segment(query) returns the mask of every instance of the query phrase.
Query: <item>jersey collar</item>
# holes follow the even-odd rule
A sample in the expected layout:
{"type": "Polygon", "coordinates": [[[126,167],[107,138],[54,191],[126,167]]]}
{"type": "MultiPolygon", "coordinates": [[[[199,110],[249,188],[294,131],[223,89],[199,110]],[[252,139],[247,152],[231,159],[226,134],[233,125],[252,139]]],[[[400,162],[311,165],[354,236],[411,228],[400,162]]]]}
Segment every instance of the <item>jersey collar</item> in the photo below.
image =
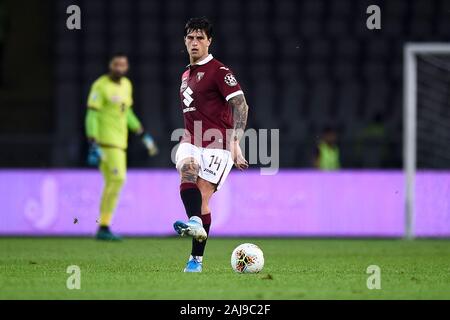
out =
{"type": "MultiPolygon", "coordinates": [[[[196,63],[191,66],[198,65],[204,65],[213,59],[213,58],[212,54],[208,54],[208,56],[203,59],[204,60],[199,61],[196,63]]],[[[188,65],[186,66],[189,67],[192,65],[190,64],[188,65]]]]}

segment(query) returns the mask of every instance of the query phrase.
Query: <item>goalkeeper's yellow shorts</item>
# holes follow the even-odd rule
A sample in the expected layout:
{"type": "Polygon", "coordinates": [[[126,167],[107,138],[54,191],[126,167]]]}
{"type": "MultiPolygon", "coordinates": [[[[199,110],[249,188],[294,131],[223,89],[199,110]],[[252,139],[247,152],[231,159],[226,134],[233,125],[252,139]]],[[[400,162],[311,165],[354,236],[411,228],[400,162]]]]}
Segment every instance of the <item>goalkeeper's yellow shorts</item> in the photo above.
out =
{"type": "Polygon", "coordinates": [[[126,151],[118,148],[106,147],[101,147],[102,159],[100,165],[100,169],[104,178],[106,181],[119,180],[125,181],[126,177],[127,166],[126,151]]]}

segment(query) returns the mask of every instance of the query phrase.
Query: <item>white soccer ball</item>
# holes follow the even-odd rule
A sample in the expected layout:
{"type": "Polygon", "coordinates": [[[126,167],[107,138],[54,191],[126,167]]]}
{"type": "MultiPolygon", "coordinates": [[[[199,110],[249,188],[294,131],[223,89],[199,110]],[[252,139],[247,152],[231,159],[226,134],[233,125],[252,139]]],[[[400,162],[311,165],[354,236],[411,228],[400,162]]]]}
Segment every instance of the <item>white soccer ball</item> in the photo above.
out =
{"type": "Polygon", "coordinates": [[[234,271],[238,273],[256,273],[260,272],[263,268],[264,264],[264,258],[262,250],[256,245],[249,243],[244,243],[235,248],[231,256],[231,265],[234,271]]]}

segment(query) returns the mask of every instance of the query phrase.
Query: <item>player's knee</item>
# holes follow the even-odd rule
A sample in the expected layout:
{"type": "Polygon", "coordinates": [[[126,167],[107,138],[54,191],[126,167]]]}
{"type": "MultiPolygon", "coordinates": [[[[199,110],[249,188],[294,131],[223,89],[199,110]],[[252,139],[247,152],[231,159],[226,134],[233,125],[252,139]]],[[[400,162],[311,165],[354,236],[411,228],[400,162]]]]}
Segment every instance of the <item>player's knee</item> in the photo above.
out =
{"type": "Polygon", "coordinates": [[[107,189],[109,189],[111,193],[119,193],[122,188],[126,180],[127,179],[123,176],[119,176],[112,179],[107,183],[107,189]]]}
{"type": "Polygon", "coordinates": [[[208,206],[210,199],[212,196],[214,192],[214,185],[200,178],[198,182],[197,180],[197,186],[199,187],[202,197],[202,205],[208,206]]]}
{"type": "Polygon", "coordinates": [[[121,176],[117,177],[115,180],[114,178],[114,182],[117,186],[122,187],[124,184],[126,180],[126,177],[124,176],[121,176]]]}

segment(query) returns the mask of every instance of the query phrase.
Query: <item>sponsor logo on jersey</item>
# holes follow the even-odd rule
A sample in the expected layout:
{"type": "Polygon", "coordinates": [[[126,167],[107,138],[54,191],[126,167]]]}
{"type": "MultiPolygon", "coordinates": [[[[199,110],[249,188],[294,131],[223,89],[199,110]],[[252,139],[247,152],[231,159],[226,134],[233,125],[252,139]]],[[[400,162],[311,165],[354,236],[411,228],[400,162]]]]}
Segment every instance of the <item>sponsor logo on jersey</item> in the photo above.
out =
{"type": "Polygon", "coordinates": [[[188,85],[187,78],[183,78],[182,83],[180,88],[180,92],[182,92],[186,89],[188,85]]]}
{"type": "Polygon", "coordinates": [[[198,72],[196,76],[196,79],[198,83],[204,76],[205,72],[198,72]]]}
{"type": "Polygon", "coordinates": [[[232,73],[229,73],[225,75],[224,80],[227,85],[231,86],[235,86],[237,85],[237,81],[232,73]]]}
{"type": "Polygon", "coordinates": [[[196,111],[196,108],[194,107],[187,107],[189,108],[185,108],[183,109],[183,113],[189,112],[196,111]]]}
{"type": "Polygon", "coordinates": [[[228,72],[229,68],[223,67],[223,66],[218,69],[220,69],[227,70],[228,72]]]}
{"type": "Polygon", "coordinates": [[[192,89],[190,87],[186,87],[188,88],[183,92],[183,96],[184,98],[183,102],[186,107],[189,107],[193,100],[194,100],[192,96],[191,96],[193,93],[192,89]]]}

